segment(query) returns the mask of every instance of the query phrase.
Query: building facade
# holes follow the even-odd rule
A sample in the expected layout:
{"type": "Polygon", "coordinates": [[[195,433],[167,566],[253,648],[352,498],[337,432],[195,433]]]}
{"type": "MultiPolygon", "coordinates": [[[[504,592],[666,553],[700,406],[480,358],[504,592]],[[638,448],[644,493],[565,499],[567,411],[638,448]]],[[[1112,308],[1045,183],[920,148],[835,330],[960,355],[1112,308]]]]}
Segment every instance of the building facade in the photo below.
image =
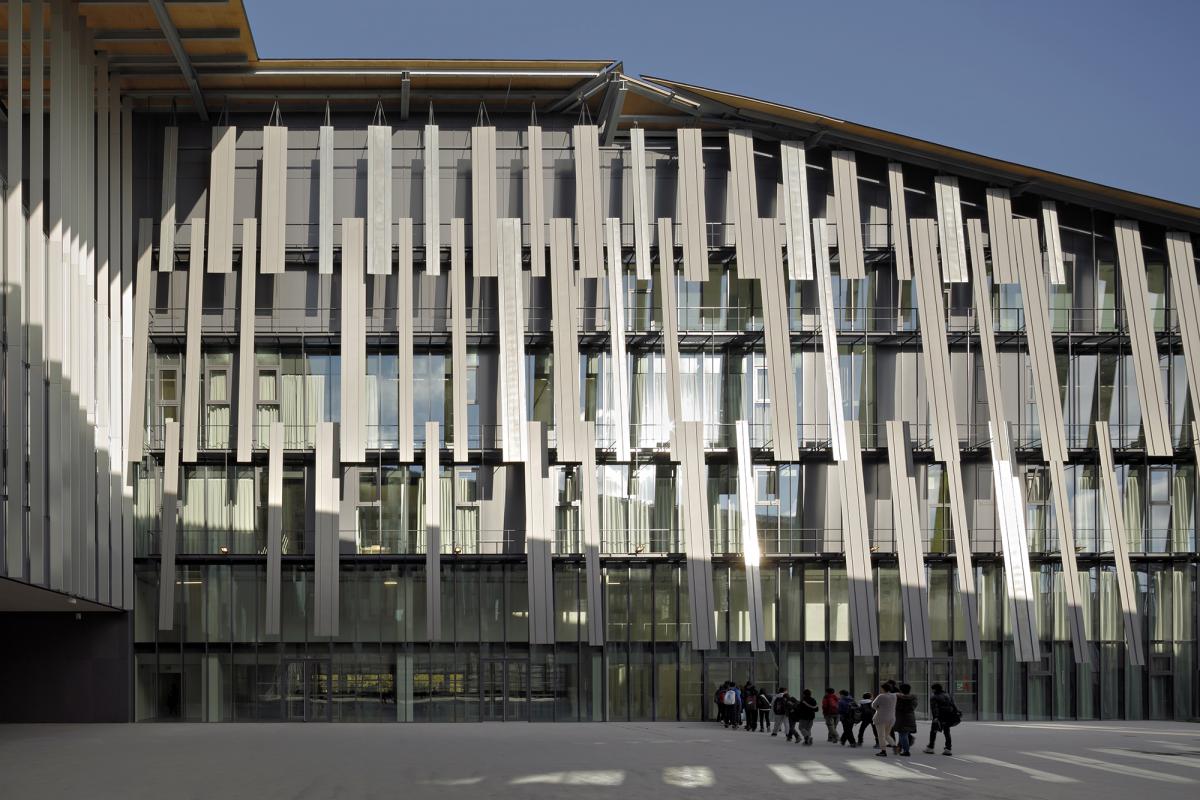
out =
{"type": "MultiPolygon", "coordinates": [[[[1197,502],[1200,302],[1195,254],[1199,210],[698,86],[626,75],[618,62],[311,62],[258,60],[240,3],[136,3],[32,1],[8,9],[8,80],[5,238],[3,586],[0,625],[17,645],[44,652],[38,612],[74,612],[81,629],[53,635],[95,643],[116,707],[91,716],[145,720],[533,721],[710,719],[721,682],[873,692],[886,677],[948,685],[969,719],[1189,719],[1199,714],[1197,502]]],[[[30,703],[50,702],[45,657],[13,671],[30,703]]]]}

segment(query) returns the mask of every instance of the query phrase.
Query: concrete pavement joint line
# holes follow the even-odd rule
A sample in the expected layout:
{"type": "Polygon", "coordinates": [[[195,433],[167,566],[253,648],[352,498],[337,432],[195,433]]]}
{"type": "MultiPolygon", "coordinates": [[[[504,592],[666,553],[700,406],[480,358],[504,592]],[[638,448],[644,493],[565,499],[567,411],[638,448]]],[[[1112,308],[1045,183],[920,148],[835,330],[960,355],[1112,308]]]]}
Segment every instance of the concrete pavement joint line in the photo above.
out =
{"type": "Polygon", "coordinates": [[[1194,758],[1184,755],[1172,755],[1134,751],[1126,749],[1108,748],[1091,748],[1093,751],[1113,755],[1136,758],[1196,769],[1200,769],[1200,759],[1194,758]]]}
{"type": "Polygon", "coordinates": [[[1113,773],[1171,783],[1194,783],[1193,779],[1162,773],[1158,773],[1135,767],[1113,764],[1086,757],[1048,751],[1042,753],[1023,751],[1023,754],[1054,761],[1092,768],[1113,773]]]}
{"type": "Polygon", "coordinates": [[[966,755],[958,758],[973,762],[1017,770],[1039,781],[1058,783],[1074,783],[1079,782],[1074,778],[996,759],[979,755],[966,755]]]}

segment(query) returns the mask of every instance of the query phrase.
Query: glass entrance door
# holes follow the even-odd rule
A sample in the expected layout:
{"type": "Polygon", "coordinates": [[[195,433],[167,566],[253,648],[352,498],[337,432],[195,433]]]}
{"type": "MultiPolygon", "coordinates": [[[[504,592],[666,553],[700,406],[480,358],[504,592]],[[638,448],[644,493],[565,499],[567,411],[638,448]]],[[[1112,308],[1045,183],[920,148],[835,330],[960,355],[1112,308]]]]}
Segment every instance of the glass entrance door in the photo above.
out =
{"type": "Polygon", "coordinates": [[[526,661],[513,659],[496,659],[486,658],[481,660],[480,679],[481,701],[481,718],[485,721],[529,721],[528,687],[528,665],[526,661]]]}
{"type": "Polygon", "coordinates": [[[912,692],[917,699],[917,707],[916,712],[919,719],[929,719],[929,707],[930,687],[934,684],[940,684],[946,691],[952,691],[952,665],[950,659],[931,659],[927,661],[914,660],[906,663],[908,680],[912,687],[912,692]]]}
{"type": "Polygon", "coordinates": [[[718,719],[718,711],[716,703],[716,693],[718,688],[727,681],[733,681],[739,688],[744,686],[747,681],[753,681],[754,663],[752,659],[736,659],[722,659],[706,660],[705,665],[706,677],[705,681],[706,719],[718,719]]]}
{"type": "Polygon", "coordinates": [[[294,660],[286,662],[283,680],[284,684],[282,693],[283,697],[285,719],[289,721],[330,721],[330,708],[331,669],[329,660],[294,660]]]}

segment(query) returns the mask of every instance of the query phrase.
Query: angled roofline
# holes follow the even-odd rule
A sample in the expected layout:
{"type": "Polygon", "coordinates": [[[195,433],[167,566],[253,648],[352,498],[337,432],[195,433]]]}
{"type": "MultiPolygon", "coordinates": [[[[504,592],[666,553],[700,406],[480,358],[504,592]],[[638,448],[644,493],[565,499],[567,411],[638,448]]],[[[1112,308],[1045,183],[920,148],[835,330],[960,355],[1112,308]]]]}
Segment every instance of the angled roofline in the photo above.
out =
{"type": "Polygon", "coordinates": [[[896,157],[933,168],[952,168],[982,180],[1023,190],[1035,189],[1047,197],[1090,206],[1116,214],[1137,215],[1153,223],[1200,232],[1200,208],[1045,170],[1027,166],[773,102],[650,75],[641,75],[643,79],[701,103],[705,116],[734,117],[763,127],[781,126],[820,135],[823,140],[836,141],[887,157],[896,157]]]}

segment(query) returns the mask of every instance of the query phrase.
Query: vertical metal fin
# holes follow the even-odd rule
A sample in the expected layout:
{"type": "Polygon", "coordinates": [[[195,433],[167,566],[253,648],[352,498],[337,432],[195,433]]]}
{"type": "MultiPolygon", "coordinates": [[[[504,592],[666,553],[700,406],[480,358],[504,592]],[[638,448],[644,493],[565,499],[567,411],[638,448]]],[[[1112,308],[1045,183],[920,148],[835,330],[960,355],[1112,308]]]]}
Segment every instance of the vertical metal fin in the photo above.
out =
{"type": "Polygon", "coordinates": [[[811,228],[811,218],[808,193],[806,145],[800,141],[783,141],[781,145],[781,170],[783,185],[784,217],[786,236],[787,262],[790,280],[810,280],[813,275],[813,262],[810,236],[811,228]]]}
{"type": "Polygon", "coordinates": [[[1058,215],[1055,200],[1043,200],[1041,205],[1046,256],[1049,268],[1050,283],[1054,285],[1062,285],[1066,283],[1065,264],[1062,249],[1058,215]]]}
{"type": "MultiPolygon", "coordinates": [[[[237,130],[235,126],[215,126],[212,131],[212,146],[208,200],[208,248],[207,264],[209,273],[224,274],[232,272],[234,203],[237,130]]],[[[192,235],[194,241],[197,233],[194,229],[192,235]]]]}
{"type": "Polygon", "coordinates": [[[342,223],[340,368],[341,372],[340,399],[340,451],[341,463],[362,463],[365,459],[366,431],[366,415],[365,411],[366,391],[365,278],[363,272],[364,244],[364,221],[360,218],[343,218],[342,223]]]}
{"type": "Polygon", "coordinates": [[[440,168],[439,127],[433,124],[424,126],[423,147],[424,164],[423,183],[423,213],[425,267],[427,274],[440,274],[441,235],[440,208],[440,168]]]}
{"type": "Polygon", "coordinates": [[[755,481],[748,421],[742,419],[735,423],[737,459],[737,481],[742,537],[750,637],[750,648],[753,653],[765,651],[765,630],[760,566],[761,554],[757,530],[756,508],[757,488],[755,481]]]}
{"type": "Polygon", "coordinates": [[[821,328],[822,354],[825,377],[827,411],[830,430],[830,440],[834,461],[839,463],[846,459],[842,385],[838,351],[836,322],[832,284],[826,221],[822,218],[813,218],[813,240],[816,257],[816,276],[821,328]]]}
{"type": "MultiPolygon", "coordinates": [[[[1200,286],[1197,281],[1193,245],[1189,234],[1184,232],[1169,232],[1165,235],[1171,278],[1172,298],[1183,346],[1184,360],[1186,366],[1193,419],[1200,420],[1200,286]]],[[[1193,439],[1193,448],[1200,455],[1200,441],[1193,439]]]]}
{"type": "Polygon", "coordinates": [[[1162,387],[1157,345],[1148,297],[1148,290],[1140,231],[1136,221],[1119,219],[1114,222],[1117,255],[1121,273],[1121,285],[1128,327],[1147,454],[1153,457],[1167,457],[1174,455],[1164,393],[1162,387]]]}
{"type": "Polygon", "coordinates": [[[894,518],[895,543],[900,575],[901,599],[905,629],[906,654],[909,658],[922,659],[932,657],[932,648],[928,604],[928,590],[923,548],[923,527],[913,464],[909,423],[890,419],[886,424],[891,492],[894,518]]]}
{"type": "Polygon", "coordinates": [[[334,258],[333,203],[334,177],[334,128],[330,126],[321,126],[319,130],[319,168],[318,269],[319,274],[332,274],[334,258]]]}
{"type": "MultiPolygon", "coordinates": [[[[414,373],[414,353],[413,340],[414,328],[413,295],[414,276],[413,267],[413,227],[411,218],[400,218],[398,228],[397,303],[396,316],[398,335],[397,374],[402,377],[402,382],[414,373]]],[[[410,386],[398,393],[398,458],[401,463],[411,463],[414,458],[414,410],[413,393],[410,386]]]]}
{"type": "Polygon", "coordinates": [[[650,246],[651,240],[650,211],[648,198],[646,153],[645,146],[645,130],[639,127],[632,127],[630,131],[630,142],[633,212],[635,274],[638,280],[647,281],[651,279],[651,269],[650,246]]]}
{"type": "Polygon", "coordinates": [[[561,218],[551,219],[550,275],[553,324],[552,328],[554,381],[553,392],[555,410],[556,453],[558,462],[579,463],[584,456],[580,418],[578,325],[577,312],[579,298],[574,275],[574,262],[570,220],[561,218]]]}
{"type": "MultiPolygon", "coordinates": [[[[277,274],[285,271],[288,149],[288,128],[280,126],[265,126],[262,131],[263,141],[261,206],[262,228],[262,258],[261,269],[264,274],[277,274]]],[[[243,228],[243,249],[247,234],[243,228]]]]}
{"type": "Polygon", "coordinates": [[[658,249],[659,269],[657,279],[661,285],[664,354],[666,374],[667,407],[671,426],[670,449],[671,460],[678,462],[679,458],[675,434],[682,417],[682,399],[678,329],[677,277],[675,269],[672,224],[670,218],[659,218],[658,223],[658,249]]]}
{"type": "Polygon", "coordinates": [[[179,484],[180,427],[176,420],[166,422],[165,433],[163,484],[162,530],[160,545],[160,560],[158,630],[170,630],[174,627],[174,612],[176,577],[175,559],[176,555],[176,539],[179,484]]]}
{"type": "Polygon", "coordinates": [[[963,239],[963,223],[961,207],[961,197],[957,178],[952,176],[938,175],[935,179],[935,196],[938,219],[938,235],[941,255],[943,280],[948,283],[961,283],[968,281],[965,247],[963,239]]]}
{"type": "Polygon", "coordinates": [[[839,465],[841,483],[843,544],[849,588],[849,607],[854,654],[858,657],[873,657],[879,655],[878,615],[870,551],[871,546],[866,505],[866,493],[861,454],[861,436],[858,421],[847,421],[845,425],[845,448],[847,456],[839,465]]]}
{"type": "Polygon", "coordinates": [[[526,142],[527,150],[526,173],[526,190],[531,266],[531,274],[536,277],[545,277],[546,262],[545,197],[543,145],[541,126],[531,126],[527,128],[526,142]]]}
{"type": "Polygon", "coordinates": [[[159,243],[159,272],[173,271],[175,245],[176,225],[178,152],[178,139],[179,129],[175,126],[166,126],[163,132],[163,149],[159,243]]]}
{"type": "Polygon", "coordinates": [[[686,280],[702,282],[708,280],[708,242],[705,191],[705,174],[701,131],[696,128],[679,128],[677,133],[678,157],[679,161],[678,182],[677,218],[681,225],[681,239],[683,259],[683,275],[686,280]]]}
{"type": "Polygon", "coordinates": [[[452,418],[454,463],[463,463],[467,462],[469,441],[467,392],[466,301],[466,267],[464,222],[462,218],[454,218],[451,222],[451,266],[450,285],[451,307],[451,342],[453,411],[452,418]]]}
{"type": "Polygon", "coordinates": [[[704,423],[693,421],[679,422],[675,428],[680,455],[678,484],[681,498],[680,510],[689,587],[689,597],[692,625],[692,646],[694,650],[711,650],[717,648],[715,622],[715,601],[713,583],[712,554],[708,517],[707,486],[707,472],[704,454],[704,423]]]}
{"type": "Polygon", "coordinates": [[[575,214],[581,278],[603,278],[602,206],[600,180],[598,131],[595,125],[576,125],[573,129],[572,138],[575,168],[575,214]]]}
{"type": "Polygon", "coordinates": [[[1096,421],[1097,446],[1100,458],[1100,479],[1104,509],[1107,514],[1118,583],[1118,589],[1124,625],[1125,639],[1129,663],[1134,666],[1145,666],[1145,657],[1141,625],[1143,620],[1137,609],[1137,588],[1132,571],[1129,555],[1128,533],[1126,529],[1120,489],[1117,484],[1117,478],[1108,423],[1104,421],[1096,421]]]}
{"type": "Polygon", "coordinates": [[[864,259],[856,157],[855,151],[833,150],[832,155],[832,165],[834,196],[838,213],[836,229],[839,265],[839,273],[842,278],[860,279],[866,277],[864,259]]]}
{"type": "Polygon", "coordinates": [[[268,437],[268,517],[266,565],[266,586],[264,631],[267,636],[278,636],[280,632],[282,531],[283,511],[282,507],[283,485],[283,454],[284,432],[282,421],[274,421],[270,425],[268,437]]]}
{"type": "Polygon", "coordinates": [[[998,284],[1013,284],[1018,282],[1016,263],[1016,246],[1014,236],[1010,194],[1008,189],[991,187],[986,190],[986,200],[988,224],[988,234],[991,256],[993,281],[998,284]]]}
{"type": "Polygon", "coordinates": [[[780,245],[777,240],[778,228],[774,220],[755,220],[762,233],[762,268],[759,274],[763,304],[766,364],[771,401],[774,453],[776,461],[788,463],[799,461],[798,414],[799,408],[792,359],[787,280],[784,270],[780,245]]]}
{"type": "Polygon", "coordinates": [[[522,281],[520,220],[505,218],[498,222],[498,283],[500,299],[499,331],[501,384],[500,389],[500,402],[503,460],[507,462],[524,462],[527,456],[526,449],[525,422],[527,418],[527,408],[524,341],[525,318],[522,281]]]}
{"type": "Polygon", "coordinates": [[[442,547],[442,510],[439,423],[430,419],[425,426],[425,459],[424,466],[426,493],[425,504],[426,566],[426,627],[431,641],[441,641],[442,619],[440,578],[441,574],[440,556],[442,547]]]}
{"type": "Polygon", "coordinates": [[[183,427],[182,434],[183,462],[196,463],[200,431],[200,426],[203,361],[202,350],[202,303],[205,267],[204,233],[206,224],[204,218],[193,218],[191,222],[191,235],[187,283],[186,342],[185,346],[183,427]]]}
{"type": "Polygon", "coordinates": [[[744,130],[733,129],[728,132],[728,141],[730,168],[730,181],[729,190],[733,207],[733,221],[737,270],[739,278],[759,278],[759,259],[755,247],[758,234],[755,223],[759,220],[752,134],[744,130]]]}
{"type": "Polygon", "coordinates": [[[594,422],[588,421],[583,423],[582,440],[583,455],[580,466],[580,493],[582,537],[585,556],[588,642],[591,647],[603,646],[605,639],[605,631],[602,598],[602,569],[600,560],[601,538],[599,517],[598,488],[596,476],[595,437],[594,422]]]}
{"type": "Polygon", "coordinates": [[[238,395],[237,416],[237,462],[248,463],[251,459],[254,435],[256,366],[255,339],[257,256],[257,221],[253,218],[245,218],[242,225],[243,236],[240,280],[239,313],[238,395]]]}
{"type": "Polygon", "coordinates": [[[888,167],[890,206],[889,222],[890,221],[897,278],[901,280],[911,280],[912,270],[909,243],[909,228],[906,204],[903,170],[902,164],[895,162],[889,162],[888,167]]]}
{"type": "MultiPolygon", "coordinates": [[[[127,416],[125,452],[128,463],[140,463],[143,459],[149,328],[149,309],[153,286],[152,260],[153,250],[153,219],[142,217],[139,221],[138,254],[134,287],[134,311],[131,335],[132,343],[132,369],[128,381],[130,401],[126,409],[127,416]]],[[[51,418],[50,430],[55,429],[51,418]]]]}
{"type": "Polygon", "coordinates": [[[471,129],[472,209],[472,256],[475,277],[497,277],[497,255],[498,251],[497,214],[496,129],[490,126],[476,126],[471,129]]]}
{"type": "Polygon", "coordinates": [[[607,297],[608,301],[612,389],[615,405],[615,429],[611,434],[617,461],[628,462],[631,456],[629,375],[625,331],[625,300],[619,219],[609,218],[606,222],[605,231],[606,237],[607,297]]]}
{"type": "Polygon", "coordinates": [[[372,125],[367,128],[367,178],[366,261],[368,275],[391,275],[393,214],[392,216],[392,130],[390,126],[372,125]]]}
{"type": "Polygon", "coordinates": [[[529,644],[534,645],[553,645],[554,639],[553,578],[550,535],[554,528],[554,496],[557,486],[550,473],[545,433],[540,422],[527,422],[527,457],[524,470],[525,520],[525,535],[527,554],[529,621],[529,644]]]}

